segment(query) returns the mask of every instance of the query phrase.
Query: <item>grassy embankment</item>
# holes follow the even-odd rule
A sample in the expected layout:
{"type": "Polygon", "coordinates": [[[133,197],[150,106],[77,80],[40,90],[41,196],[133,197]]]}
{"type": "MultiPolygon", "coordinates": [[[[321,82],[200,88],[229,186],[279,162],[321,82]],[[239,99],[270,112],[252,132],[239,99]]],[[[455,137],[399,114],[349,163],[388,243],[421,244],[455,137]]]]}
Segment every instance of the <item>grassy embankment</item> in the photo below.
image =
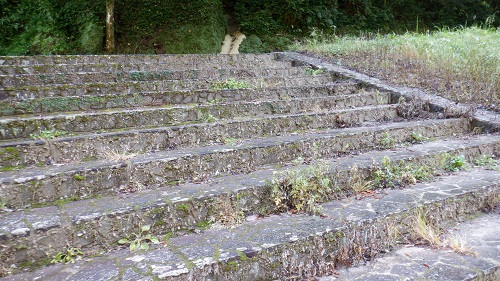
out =
{"type": "Polygon", "coordinates": [[[370,38],[356,37],[343,37],[323,38],[317,36],[294,45],[292,49],[296,51],[306,51],[326,58],[332,62],[368,75],[379,78],[390,83],[412,87],[417,87],[461,103],[473,104],[500,112],[500,29],[483,29],[474,27],[451,30],[443,30],[429,34],[377,35],[370,38]]]}

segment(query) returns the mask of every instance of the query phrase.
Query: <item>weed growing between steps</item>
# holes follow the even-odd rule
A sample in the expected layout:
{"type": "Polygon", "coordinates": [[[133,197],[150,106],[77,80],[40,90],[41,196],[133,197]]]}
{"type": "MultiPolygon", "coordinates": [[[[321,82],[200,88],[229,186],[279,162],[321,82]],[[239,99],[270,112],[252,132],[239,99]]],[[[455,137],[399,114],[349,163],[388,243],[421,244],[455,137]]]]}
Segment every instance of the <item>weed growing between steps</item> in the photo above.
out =
{"type": "MultiPolygon", "coordinates": [[[[322,211],[320,204],[329,200],[344,198],[352,194],[356,195],[358,199],[364,196],[373,196],[376,190],[392,188],[403,189],[419,182],[428,182],[433,180],[435,176],[444,172],[454,172],[467,170],[470,166],[464,155],[451,155],[446,153],[437,156],[432,160],[425,163],[410,164],[404,161],[394,162],[388,157],[382,158],[380,164],[375,163],[370,167],[361,169],[354,164],[348,172],[346,180],[342,181],[337,171],[324,162],[316,160],[305,168],[293,168],[277,173],[269,184],[271,192],[271,198],[275,206],[274,210],[265,210],[260,213],[264,215],[271,213],[288,212],[307,213],[320,216],[322,211]]],[[[478,166],[494,169],[500,167],[498,161],[488,156],[480,155],[474,162],[478,166]]],[[[299,158],[294,164],[299,164],[303,162],[303,158],[299,158]]]]}
{"type": "Polygon", "coordinates": [[[278,209],[282,211],[295,210],[298,212],[305,212],[313,214],[320,214],[322,210],[318,203],[322,203],[325,199],[329,198],[332,191],[330,184],[330,180],[328,176],[328,166],[326,163],[316,162],[304,169],[300,170],[286,170],[277,174],[278,177],[271,182],[271,196],[278,209]]]}
{"type": "Polygon", "coordinates": [[[55,257],[50,261],[53,263],[69,263],[69,262],[73,263],[77,260],[81,259],[84,254],[83,253],[79,248],[75,248],[71,247],[62,252],[58,252],[55,257]]]}
{"type": "Polygon", "coordinates": [[[158,244],[160,243],[157,237],[152,235],[153,234],[148,233],[151,229],[151,225],[144,225],[146,226],[142,226],[139,233],[133,233],[129,235],[125,238],[120,239],[118,242],[120,244],[127,244],[129,245],[129,249],[131,252],[137,250],[148,250],[150,246],[150,243],[154,244],[158,244]]]}
{"type": "Polygon", "coordinates": [[[233,78],[229,78],[223,81],[212,82],[212,89],[215,90],[234,89],[243,89],[250,88],[250,86],[247,81],[239,81],[233,78]]]}
{"type": "Polygon", "coordinates": [[[30,138],[34,139],[35,140],[50,140],[59,137],[63,136],[68,135],[68,132],[64,131],[56,130],[42,130],[38,133],[30,134],[30,138]]]}

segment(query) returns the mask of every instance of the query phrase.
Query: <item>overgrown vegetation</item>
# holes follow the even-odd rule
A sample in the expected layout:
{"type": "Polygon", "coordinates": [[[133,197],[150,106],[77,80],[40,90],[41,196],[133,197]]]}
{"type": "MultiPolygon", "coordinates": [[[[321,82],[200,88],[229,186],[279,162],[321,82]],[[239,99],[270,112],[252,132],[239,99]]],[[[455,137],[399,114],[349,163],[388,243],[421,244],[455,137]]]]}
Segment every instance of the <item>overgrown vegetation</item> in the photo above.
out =
{"type": "Polygon", "coordinates": [[[37,140],[39,140],[43,139],[48,140],[66,135],[69,133],[65,131],[55,130],[56,129],[52,130],[42,130],[37,133],[30,134],[30,138],[37,140]]]}
{"type": "MultiPolygon", "coordinates": [[[[497,0],[424,1],[412,0],[345,0],[339,1],[317,0],[186,0],[173,1],[152,0],[115,0],[115,20],[116,50],[120,53],[218,53],[225,34],[240,30],[247,35],[240,48],[241,52],[265,52],[285,49],[294,39],[312,34],[357,34],[361,31],[383,33],[413,31],[424,32],[435,27],[469,25],[479,23],[498,24],[496,11],[500,8],[497,0]]],[[[0,55],[94,53],[101,53],[104,46],[105,0],[86,1],[80,0],[24,0],[16,1],[0,0],[0,55]]]]}
{"type": "Polygon", "coordinates": [[[250,87],[247,81],[243,81],[237,80],[233,78],[228,78],[227,80],[221,81],[212,82],[212,89],[216,90],[229,89],[243,89],[248,88],[250,87]]]}
{"type": "Polygon", "coordinates": [[[305,212],[315,214],[321,214],[321,208],[318,204],[331,197],[332,190],[328,173],[328,165],[324,163],[318,162],[303,169],[286,170],[282,172],[277,173],[276,177],[271,184],[271,195],[276,206],[282,211],[295,210],[299,212],[305,212]]]}
{"type": "Polygon", "coordinates": [[[305,50],[330,59],[333,63],[351,68],[363,73],[383,79],[396,84],[420,88],[443,96],[458,102],[478,104],[494,110],[500,110],[500,52],[500,29],[491,27],[488,22],[483,28],[475,27],[467,28],[463,27],[450,29],[443,28],[439,30],[423,34],[415,33],[408,33],[401,35],[390,34],[386,35],[378,33],[374,35],[365,35],[357,37],[317,36],[295,45],[292,49],[299,50],[305,50]]]}

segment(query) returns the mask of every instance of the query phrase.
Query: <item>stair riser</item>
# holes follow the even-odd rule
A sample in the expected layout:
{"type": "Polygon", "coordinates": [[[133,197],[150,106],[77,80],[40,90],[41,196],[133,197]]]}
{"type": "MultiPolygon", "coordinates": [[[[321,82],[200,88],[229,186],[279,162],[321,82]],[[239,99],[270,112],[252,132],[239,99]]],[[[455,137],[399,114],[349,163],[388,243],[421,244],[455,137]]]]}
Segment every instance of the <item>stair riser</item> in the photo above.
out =
{"type": "MultiPolygon", "coordinates": [[[[261,208],[272,209],[274,204],[269,195],[269,188],[264,183],[260,186],[248,187],[237,191],[228,196],[224,194],[203,195],[189,198],[181,198],[174,202],[157,203],[147,209],[134,209],[122,210],[118,213],[110,213],[82,218],[73,217],[71,208],[63,213],[74,221],[68,226],[61,220],[51,227],[30,232],[29,236],[14,239],[5,237],[2,254],[7,263],[19,262],[31,259],[37,260],[55,255],[57,250],[70,245],[87,251],[113,245],[119,237],[124,237],[142,225],[154,225],[152,233],[158,235],[179,229],[192,228],[197,222],[206,222],[212,217],[217,217],[222,212],[235,213],[243,209],[253,213],[261,208]],[[189,210],[181,209],[181,205],[189,206],[189,210]]],[[[333,236],[323,233],[315,238],[327,239],[328,243],[324,244],[310,243],[309,238],[298,241],[300,247],[294,247],[289,260],[300,261],[295,251],[305,244],[311,247],[328,247],[329,253],[337,259],[336,264],[328,264],[322,259],[314,260],[314,265],[335,266],[350,266],[358,263],[363,256],[356,255],[353,247],[363,246],[365,257],[373,257],[394,243],[395,237],[391,237],[391,229],[397,229],[400,235],[408,235],[411,231],[411,223],[408,218],[416,209],[395,211],[384,218],[373,221],[351,222],[345,229],[333,230],[333,236]],[[370,236],[373,240],[364,240],[370,236]]],[[[421,210],[433,213],[433,218],[442,226],[450,223],[450,218],[461,221],[481,210],[487,209],[500,201],[500,191],[498,183],[489,183],[490,185],[471,192],[464,193],[445,200],[441,198],[424,199],[415,197],[425,204],[421,210]]],[[[330,177],[336,180],[340,188],[347,191],[351,188],[345,184],[348,180],[349,169],[337,167],[331,169],[330,177]]],[[[398,157],[399,161],[411,162],[416,165],[420,164],[433,165],[437,163],[428,159],[438,160],[443,157],[443,153],[431,157],[425,156],[414,158],[398,157]]],[[[370,172],[372,165],[368,160],[363,163],[358,163],[361,172],[370,172]]],[[[477,156],[478,147],[461,152],[472,158],[477,156]]],[[[347,222],[352,219],[335,213],[335,220],[342,220],[347,222]]],[[[342,212],[338,207],[332,208],[333,212],[342,212]]],[[[329,207],[325,205],[325,211],[329,214],[329,207]]],[[[459,151],[450,151],[446,153],[454,154],[459,151]]],[[[53,208],[49,212],[58,213],[53,208]]],[[[264,254],[261,252],[252,254],[264,254]]],[[[270,273],[266,269],[265,274],[270,273]]]]}
{"type": "Polygon", "coordinates": [[[36,179],[23,178],[21,182],[15,183],[13,179],[4,179],[4,187],[2,196],[7,199],[8,205],[14,207],[21,207],[31,203],[44,202],[50,202],[61,198],[78,197],[84,197],[90,195],[109,194],[117,191],[119,187],[141,183],[147,186],[176,182],[182,179],[203,179],[223,173],[229,173],[250,171],[261,165],[282,163],[294,160],[299,157],[332,157],[350,151],[362,151],[378,147],[381,139],[389,138],[397,142],[409,141],[413,132],[420,132],[424,137],[433,138],[465,133],[468,129],[468,124],[464,120],[440,125],[430,125],[418,127],[396,127],[388,129],[375,129],[343,134],[329,135],[318,135],[317,138],[306,139],[290,136],[290,141],[279,141],[275,143],[257,144],[220,151],[206,149],[191,155],[190,151],[166,158],[156,158],[152,160],[143,160],[135,159],[133,163],[126,164],[118,163],[113,166],[92,167],[87,170],[80,170],[68,171],[63,174],[54,171],[52,175],[36,179]]]}
{"type": "MultiPolygon", "coordinates": [[[[65,97],[70,96],[97,95],[103,94],[112,95],[128,94],[152,91],[171,91],[192,90],[215,89],[217,81],[203,80],[175,80],[171,81],[128,82],[104,83],[97,83],[73,85],[28,86],[21,88],[6,88],[0,91],[0,99],[22,99],[48,97],[65,97]]],[[[248,88],[252,88],[256,89],[266,87],[288,87],[309,86],[325,84],[334,81],[330,75],[323,74],[316,76],[304,76],[288,78],[289,77],[274,77],[252,78],[238,79],[239,82],[247,82],[248,88]]]]}
{"type": "Polygon", "coordinates": [[[60,65],[97,64],[101,65],[118,64],[135,64],[139,65],[148,64],[161,64],[170,65],[173,67],[182,66],[197,69],[201,66],[219,67],[226,64],[233,65],[242,64],[243,68],[270,63],[277,63],[284,64],[288,62],[274,60],[277,57],[273,54],[261,54],[257,55],[249,54],[244,54],[236,56],[211,54],[203,55],[196,54],[196,55],[114,55],[107,56],[101,55],[96,56],[90,55],[60,56],[0,56],[0,66],[20,66],[25,67],[29,66],[50,65],[60,65]]]}
{"type": "Polygon", "coordinates": [[[255,77],[263,77],[282,76],[289,77],[306,75],[304,68],[289,68],[287,69],[225,69],[203,70],[170,71],[166,70],[152,71],[115,72],[107,73],[49,74],[0,76],[0,88],[44,85],[57,84],[63,84],[74,85],[88,83],[100,83],[130,81],[157,81],[176,80],[199,79],[223,80],[231,78],[236,79],[255,77]]]}
{"type": "Polygon", "coordinates": [[[124,108],[146,106],[153,106],[173,104],[205,103],[210,101],[235,102],[262,100],[305,98],[324,97],[338,95],[348,95],[358,93],[360,88],[357,84],[351,83],[339,83],[326,86],[303,87],[287,88],[273,88],[229,90],[219,90],[168,92],[145,92],[129,94],[103,95],[72,97],[61,97],[34,99],[8,100],[0,101],[0,116],[7,116],[17,114],[44,113],[68,111],[80,111],[101,109],[124,108]]]}
{"type": "Polygon", "coordinates": [[[331,109],[363,106],[368,105],[385,104],[389,99],[390,95],[375,93],[370,95],[356,96],[349,96],[341,98],[298,100],[292,101],[263,102],[258,104],[252,103],[228,104],[195,106],[137,110],[124,110],[119,112],[95,114],[82,114],[48,117],[0,120],[0,124],[4,129],[0,130],[0,137],[4,139],[27,138],[34,134],[38,134],[43,131],[54,130],[69,132],[97,132],[105,130],[112,130],[129,128],[152,127],[157,127],[190,123],[202,123],[238,117],[255,117],[276,114],[291,114],[303,112],[320,112],[331,109]]]}

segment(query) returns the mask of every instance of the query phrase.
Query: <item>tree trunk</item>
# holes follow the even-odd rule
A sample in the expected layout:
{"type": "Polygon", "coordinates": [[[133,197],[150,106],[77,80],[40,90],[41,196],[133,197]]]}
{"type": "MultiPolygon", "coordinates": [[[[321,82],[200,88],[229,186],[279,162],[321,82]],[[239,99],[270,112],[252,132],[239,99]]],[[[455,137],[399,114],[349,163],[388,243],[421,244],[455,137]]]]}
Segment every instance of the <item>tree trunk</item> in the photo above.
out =
{"type": "Polygon", "coordinates": [[[115,24],[114,19],[114,0],[106,0],[106,52],[109,53],[114,53],[115,49],[114,25],[115,24]]]}

